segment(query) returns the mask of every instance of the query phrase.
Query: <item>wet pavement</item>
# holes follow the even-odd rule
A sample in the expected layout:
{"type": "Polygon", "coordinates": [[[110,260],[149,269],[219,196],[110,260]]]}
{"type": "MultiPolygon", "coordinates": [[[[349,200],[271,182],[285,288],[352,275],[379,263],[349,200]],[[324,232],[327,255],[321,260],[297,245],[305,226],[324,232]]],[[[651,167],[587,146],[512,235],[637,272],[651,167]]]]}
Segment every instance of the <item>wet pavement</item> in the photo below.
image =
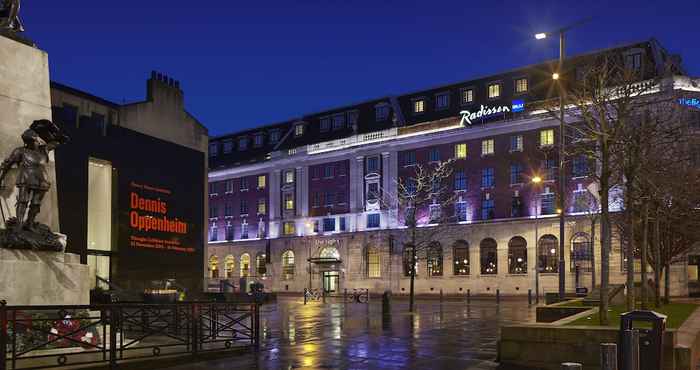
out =
{"type": "Polygon", "coordinates": [[[341,302],[311,303],[305,306],[301,299],[281,297],[276,305],[265,305],[261,317],[262,336],[260,352],[168,368],[178,370],[223,369],[446,369],[454,370],[463,369],[479,370],[496,368],[496,345],[500,324],[527,321],[534,316],[534,308],[529,308],[526,301],[502,301],[499,306],[493,301],[451,302],[419,301],[414,315],[407,313],[407,300],[393,300],[391,319],[383,319],[380,299],[375,299],[369,304],[345,304],[341,302]]]}

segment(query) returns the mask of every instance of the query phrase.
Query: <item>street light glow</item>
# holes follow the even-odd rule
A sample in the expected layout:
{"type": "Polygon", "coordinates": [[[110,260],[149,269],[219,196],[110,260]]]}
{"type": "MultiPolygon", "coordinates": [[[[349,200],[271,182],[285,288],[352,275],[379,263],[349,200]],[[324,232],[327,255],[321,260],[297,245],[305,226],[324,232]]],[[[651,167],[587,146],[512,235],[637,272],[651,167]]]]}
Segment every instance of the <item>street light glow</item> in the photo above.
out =
{"type": "Polygon", "coordinates": [[[538,40],[544,39],[548,36],[547,35],[546,33],[537,33],[536,35],[535,33],[535,38],[538,40]]]}
{"type": "Polygon", "coordinates": [[[559,74],[557,73],[553,73],[552,76],[553,80],[558,80],[559,78],[559,74]]]}
{"type": "Polygon", "coordinates": [[[531,182],[536,184],[541,182],[542,181],[541,177],[537,176],[536,176],[531,179],[531,182]]]}

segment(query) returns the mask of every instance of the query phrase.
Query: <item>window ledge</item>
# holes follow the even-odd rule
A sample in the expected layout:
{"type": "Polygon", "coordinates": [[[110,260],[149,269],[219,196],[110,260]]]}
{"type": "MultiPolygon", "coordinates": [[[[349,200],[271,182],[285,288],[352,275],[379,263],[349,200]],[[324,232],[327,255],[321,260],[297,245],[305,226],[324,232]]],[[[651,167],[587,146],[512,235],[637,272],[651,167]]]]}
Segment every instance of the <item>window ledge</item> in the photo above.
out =
{"type": "Polygon", "coordinates": [[[500,275],[496,273],[497,274],[481,274],[477,276],[480,278],[499,278],[500,276],[500,275]]]}
{"type": "Polygon", "coordinates": [[[524,272],[526,273],[510,273],[506,274],[506,277],[526,277],[530,275],[528,272],[524,272]]]}

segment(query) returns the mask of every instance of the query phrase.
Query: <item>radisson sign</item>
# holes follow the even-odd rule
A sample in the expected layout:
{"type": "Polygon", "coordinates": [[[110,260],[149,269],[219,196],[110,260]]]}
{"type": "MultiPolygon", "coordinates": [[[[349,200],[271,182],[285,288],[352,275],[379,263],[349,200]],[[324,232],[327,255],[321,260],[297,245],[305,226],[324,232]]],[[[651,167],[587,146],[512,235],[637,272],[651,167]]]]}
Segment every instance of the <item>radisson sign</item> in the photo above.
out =
{"type": "Polygon", "coordinates": [[[464,110],[460,111],[462,118],[460,123],[462,127],[466,124],[471,125],[476,120],[493,116],[499,114],[510,112],[520,112],[524,111],[524,102],[521,100],[513,100],[511,107],[505,105],[492,107],[481,105],[479,110],[474,112],[468,110],[464,110]]]}

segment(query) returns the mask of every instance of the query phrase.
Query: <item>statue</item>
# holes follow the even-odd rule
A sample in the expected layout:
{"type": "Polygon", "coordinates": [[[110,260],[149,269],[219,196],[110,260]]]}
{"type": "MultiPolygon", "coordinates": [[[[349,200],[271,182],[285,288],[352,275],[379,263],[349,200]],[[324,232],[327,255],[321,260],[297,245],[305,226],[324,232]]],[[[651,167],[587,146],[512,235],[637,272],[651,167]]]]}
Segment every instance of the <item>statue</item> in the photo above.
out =
{"type": "Polygon", "coordinates": [[[0,31],[24,32],[23,26],[18,14],[20,9],[20,0],[4,0],[2,6],[0,6],[0,31]]]}
{"type": "Polygon", "coordinates": [[[14,149],[10,155],[0,165],[0,188],[4,188],[3,181],[9,170],[15,166],[19,169],[16,181],[16,186],[19,190],[16,206],[16,217],[5,220],[5,230],[0,230],[0,247],[25,249],[26,248],[45,250],[62,250],[64,246],[61,242],[61,237],[50,230],[48,226],[36,222],[35,218],[39,214],[42,201],[51,184],[48,180],[46,166],[49,160],[49,152],[67,141],[68,137],[52,122],[44,119],[35,121],[21,136],[25,146],[14,149]]]}

